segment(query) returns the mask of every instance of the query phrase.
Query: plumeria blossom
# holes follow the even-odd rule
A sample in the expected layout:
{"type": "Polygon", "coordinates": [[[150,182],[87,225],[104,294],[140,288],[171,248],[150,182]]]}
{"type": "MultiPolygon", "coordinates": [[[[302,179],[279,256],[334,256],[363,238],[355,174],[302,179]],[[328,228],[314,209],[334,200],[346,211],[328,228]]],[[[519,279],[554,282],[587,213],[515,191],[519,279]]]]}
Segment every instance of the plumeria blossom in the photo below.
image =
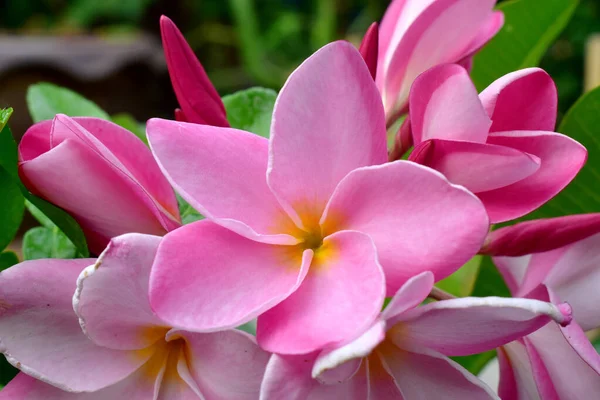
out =
{"type": "Polygon", "coordinates": [[[563,324],[571,322],[569,307],[565,304],[558,306],[535,300],[498,298],[465,298],[439,301],[417,307],[429,295],[434,283],[433,275],[428,271],[409,279],[395,295],[375,323],[357,338],[344,345],[326,349],[320,353],[289,356],[273,355],[268,364],[261,390],[261,400],[290,399],[304,400],[337,399],[384,399],[401,398],[405,400],[424,399],[497,399],[492,390],[458,364],[447,357],[473,354],[489,350],[502,343],[506,343],[543,326],[552,319],[563,324]]]}
{"type": "Polygon", "coordinates": [[[25,262],[0,273],[0,346],[8,360],[22,371],[0,394],[0,399],[91,400],[138,400],[156,399],[161,400],[186,399],[221,400],[256,399],[266,363],[269,355],[258,348],[252,336],[236,330],[208,333],[192,333],[171,327],[152,312],[148,299],[148,286],[150,270],[161,237],[129,233],[114,239],[98,260],[40,260],[25,262]]]}
{"type": "Polygon", "coordinates": [[[359,52],[348,42],[337,42],[323,47],[293,72],[276,100],[269,140],[244,131],[156,119],[150,120],[147,129],[150,145],[164,173],[185,200],[208,218],[169,233],[160,247],[151,277],[150,299],[155,312],[170,324],[190,330],[203,331],[237,326],[258,316],[257,340],[268,351],[293,354],[306,353],[359,334],[380,312],[386,290],[393,294],[411,275],[430,270],[438,281],[455,271],[479,249],[489,226],[485,210],[477,198],[463,188],[450,184],[440,173],[408,161],[387,163],[385,119],[379,93],[359,52]]]}
{"type": "Polygon", "coordinates": [[[440,171],[453,183],[465,186],[482,200],[493,223],[511,220],[529,213],[553,197],[573,179],[586,161],[587,151],[582,145],[567,136],[553,132],[556,120],[557,100],[556,88],[552,80],[543,70],[532,68],[511,73],[494,82],[478,96],[466,70],[458,65],[441,65],[424,73],[414,82],[410,97],[410,124],[415,148],[409,159],[440,171]]]}
{"type": "Polygon", "coordinates": [[[160,20],[161,34],[165,57],[172,85],[181,108],[175,111],[176,120],[224,127],[230,126],[227,121],[225,108],[218,93],[209,79],[202,65],[177,27],[168,17],[162,16],[160,20]]]}
{"type": "MultiPolygon", "coordinates": [[[[576,228],[566,228],[575,236],[586,236],[579,241],[548,251],[516,257],[494,257],[494,262],[498,267],[513,295],[556,302],[565,301],[572,305],[574,321],[567,327],[549,324],[538,331],[502,347],[498,352],[501,376],[499,393],[503,399],[513,400],[538,399],[589,398],[590,393],[600,393],[600,357],[585,335],[583,331],[600,327],[600,317],[597,307],[600,298],[598,287],[600,280],[600,235],[589,228],[598,225],[596,215],[590,215],[590,223],[585,223],[580,217],[576,228]]],[[[573,217],[550,220],[554,226],[573,223],[573,217]]],[[[541,226],[546,228],[550,225],[548,221],[542,221],[541,226]]],[[[546,229],[552,242],[553,231],[546,229]]],[[[541,240],[545,236],[539,231],[541,240]]]]}
{"type": "Polygon", "coordinates": [[[390,125],[402,113],[406,112],[410,87],[417,76],[428,69],[440,64],[460,62],[465,65],[470,65],[472,55],[476,52],[495,35],[505,22],[502,12],[493,10],[496,0],[394,0],[388,8],[382,20],[379,32],[379,46],[376,81],[383,99],[387,120],[390,125]]]}
{"type": "Polygon", "coordinates": [[[99,255],[112,237],[131,232],[161,235],[181,225],[177,201],[171,186],[162,174],[150,151],[143,142],[132,133],[114,123],[98,118],[82,117],[72,118],[59,114],[51,121],[44,121],[34,125],[26,132],[19,145],[19,174],[26,187],[33,193],[64,209],[73,215],[84,231],[91,251],[99,255]]]}

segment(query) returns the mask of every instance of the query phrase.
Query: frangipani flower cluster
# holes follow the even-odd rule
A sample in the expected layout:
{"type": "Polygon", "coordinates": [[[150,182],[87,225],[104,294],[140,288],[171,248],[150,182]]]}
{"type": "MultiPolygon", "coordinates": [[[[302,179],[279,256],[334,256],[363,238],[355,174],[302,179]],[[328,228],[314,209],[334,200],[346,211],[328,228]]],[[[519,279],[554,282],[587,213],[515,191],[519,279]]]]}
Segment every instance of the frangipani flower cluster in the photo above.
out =
{"type": "Polygon", "coordinates": [[[171,79],[180,106],[174,120],[152,119],[147,122],[148,148],[130,132],[102,119],[59,116],[30,127],[19,146],[19,175],[29,190],[69,212],[85,231],[94,259],[26,261],[0,273],[0,350],[22,372],[0,392],[0,399],[114,400],[355,399],[522,399],[584,398],[585,391],[600,389],[600,359],[583,331],[600,327],[600,315],[591,305],[597,293],[600,217],[589,215],[523,223],[490,232],[490,224],[520,218],[549,200],[572,180],[586,160],[587,150],[574,140],[554,132],[557,96],[552,79],[540,69],[518,71],[501,78],[478,96],[468,74],[471,56],[496,33],[504,21],[491,0],[394,0],[379,28],[373,24],[359,49],[344,41],[327,44],[302,63],[290,76],[275,101],[269,139],[228,126],[224,104],[181,33],[167,17],[161,19],[162,38],[171,79]],[[492,256],[515,298],[454,298],[434,287],[479,253],[492,256]],[[497,349],[502,378],[497,391],[487,385],[450,357],[471,355],[497,349]],[[398,148],[388,152],[386,127],[408,109],[408,117],[399,134],[416,146],[407,160],[397,160],[398,148]],[[183,226],[175,192],[206,218],[183,226]],[[256,338],[235,328],[256,320],[256,338]],[[573,378],[588,389],[573,388],[573,378]]]}

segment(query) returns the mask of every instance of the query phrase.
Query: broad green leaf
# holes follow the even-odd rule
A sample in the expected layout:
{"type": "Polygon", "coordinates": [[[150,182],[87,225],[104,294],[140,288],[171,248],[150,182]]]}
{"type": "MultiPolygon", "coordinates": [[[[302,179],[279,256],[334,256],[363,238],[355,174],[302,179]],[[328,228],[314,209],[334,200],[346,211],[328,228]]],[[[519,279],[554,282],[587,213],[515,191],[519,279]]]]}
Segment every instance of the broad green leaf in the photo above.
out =
{"type": "Polygon", "coordinates": [[[0,110],[3,116],[0,120],[0,138],[0,167],[4,168],[5,171],[14,178],[18,180],[18,162],[17,145],[8,126],[6,123],[12,112],[12,109],[0,110]]]}
{"type": "Polygon", "coordinates": [[[10,251],[7,251],[0,253],[0,271],[2,271],[12,266],[17,264],[19,261],[18,257],[15,252],[10,251]]]}
{"type": "Polygon", "coordinates": [[[494,296],[505,297],[511,297],[510,292],[500,273],[493,263],[491,257],[487,256],[481,257],[481,262],[478,273],[471,296],[478,297],[494,296]]]}
{"type": "Polygon", "coordinates": [[[465,297],[470,295],[473,289],[477,276],[481,262],[483,257],[479,255],[476,255],[458,270],[454,273],[446,278],[438,282],[436,286],[445,291],[459,297],[465,297]]]}
{"type": "Polygon", "coordinates": [[[35,227],[26,232],[23,238],[22,252],[25,260],[32,260],[46,258],[59,258],[64,259],[71,258],[75,258],[77,254],[77,250],[68,238],[57,228],[50,229],[45,227],[35,227]]]}
{"type": "Polygon", "coordinates": [[[13,108],[7,108],[5,109],[0,109],[0,131],[2,131],[4,127],[7,123],[9,119],[13,112],[13,108]]]}
{"type": "Polygon", "coordinates": [[[542,57],[561,32],[565,28],[578,4],[578,0],[513,0],[499,5],[497,9],[503,11],[505,16],[505,24],[500,31],[474,58],[474,67],[471,75],[478,89],[482,90],[499,77],[516,70],[530,67],[537,66],[542,57]]]}
{"type": "Polygon", "coordinates": [[[274,105],[277,95],[274,90],[258,87],[240,91],[222,98],[227,113],[227,117],[231,127],[251,132],[269,139],[271,121],[274,105]]]}
{"type": "Polygon", "coordinates": [[[496,350],[491,350],[483,353],[466,356],[455,356],[450,358],[461,365],[465,368],[470,372],[475,375],[479,374],[482,370],[496,355],[496,350]]]}
{"type": "Polygon", "coordinates": [[[14,178],[9,175],[4,168],[0,167],[0,195],[2,199],[0,210],[0,250],[4,249],[13,239],[22,221],[24,210],[24,199],[20,187],[15,182],[14,178]]]}
{"type": "Polygon", "coordinates": [[[567,113],[563,119],[558,131],[569,136],[584,145],[588,151],[588,161],[573,181],[554,198],[537,210],[527,216],[526,219],[554,217],[570,214],[600,212],[600,86],[581,97],[567,113]]]}
{"type": "Polygon", "coordinates": [[[205,218],[190,205],[178,194],[176,195],[178,203],[181,219],[183,224],[188,224],[205,218]]]}
{"type": "Polygon", "coordinates": [[[125,113],[119,113],[111,116],[112,123],[113,122],[130,131],[133,133],[147,145],[148,143],[145,131],[145,124],[138,122],[134,117],[129,114],[125,113]]]}
{"type": "Polygon", "coordinates": [[[109,120],[109,115],[94,103],[80,95],[68,89],[49,83],[40,83],[29,86],[26,98],[29,111],[34,122],[51,119],[57,114],[61,113],[72,117],[79,116],[86,116],[102,118],[109,120]]]}
{"type": "Polygon", "coordinates": [[[15,368],[9,363],[3,355],[0,355],[0,387],[7,384],[10,380],[14,378],[19,371],[19,370],[15,368]]]}

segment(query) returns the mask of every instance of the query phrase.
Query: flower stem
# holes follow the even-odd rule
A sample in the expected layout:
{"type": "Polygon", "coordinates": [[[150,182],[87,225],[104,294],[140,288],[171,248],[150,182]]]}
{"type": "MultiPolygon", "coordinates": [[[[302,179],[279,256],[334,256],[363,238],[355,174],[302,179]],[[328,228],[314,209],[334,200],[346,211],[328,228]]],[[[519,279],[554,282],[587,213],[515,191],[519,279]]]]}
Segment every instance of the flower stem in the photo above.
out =
{"type": "Polygon", "coordinates": [[[439,301],[446,300],[456,299],[457,297],[445,291],[434,286],[431,291],[428,297],[439,301]]]}

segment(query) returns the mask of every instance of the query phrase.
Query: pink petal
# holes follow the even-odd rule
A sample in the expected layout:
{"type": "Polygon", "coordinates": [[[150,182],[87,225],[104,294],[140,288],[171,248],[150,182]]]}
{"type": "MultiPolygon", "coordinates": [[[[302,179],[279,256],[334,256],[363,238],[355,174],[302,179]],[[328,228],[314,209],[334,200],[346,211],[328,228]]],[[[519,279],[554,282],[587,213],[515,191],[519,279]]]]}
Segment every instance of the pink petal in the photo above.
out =
{"type": "Polygon", "coordinates": [[[161,33],[164,52],[173,88],[179,103],[186,117],[187,122],[217,126],[228,127],[225,108],[216,90],[210,81],[203,67],[177,27],[169,18],[163,15],[160,20],[161,33]]]}
{"type": "Polygon", "coordinates": [[[322,48],[304,62],[290,77],[281,91],[275,104],[271,133],[268,179],[269,185],[286,210],[299,226],[303,225],[301,212],[306,210],[318,219],[339,181],[351,171],[360,167],[387,162],[386,131],[383,110],[379,93],[360,54],[349,42],[335,42],[322,48]]]}
{"type": "Polygon", "coordinates": [[[249,240],[211,222],[204,220],[180,228],[164,237],[154,262],[150,280],[150,302],[156,314],[170,325],[193,331],[219,330],[238,326],[254,318],[283,300],[296,290],[304,278],[310,263],[310,252],[306,253],[303,260],[287,246],[273,246],[249,240]]]}
{"type": "Polygon", "coordinates": [[[536,300],[509,298],[488,297],[490,298],[464,298],[434,302],[407,312],[398,322],[399,326],[390,338],[399,346],[407,342],[414,346],[430,348],[449,356],[468,355],[487,351],[521,337],[539,328],[552,320],[562,323],[571,322],[567,308],[555,306],[549,303],[536,300]]]}
{"type": "Polygon", "coordinates": [[[287,227],[293,225],[267,186],[265,177],[268,155],[268,143],[266,139],[254,134],[227,128],[221,128],[156,119],[150,119],[147,125],[148,138],[153,152],[165,174],[180,195],[192,206],[208,218],[223,226],[251,239],[270,243],[285,244],[294,244],[298,240],[287,234],[287,227]]]}
{"type": "Polygon", "coordinates": [[[600,356],[595,351],[592,345],[585,338],[583,331],[575,324],[562,331],[558,325],[551,323],[525,338],[529,351],[533,349],[543,366],[542,371],[536,371],[535,363],[533,369],[535,378],[541,393],[544,393],[543,383],[549,379],[557,395],[557,399],[565,399],[569,398],[580,399],[588,398],[591,393],[600,393],[600,356]],[[538,374],[540,373],[547,374],[546,379],[538,374]],[[591,365],[586,362],[586,358],[594,363],[591,365]]]}
{"type": "Polygon", "coordinates": [[[235,400],[254,400],[258,397],[260,386],[268,360],[270,355],[258,347],[253,337],[243,332],[234,330],[203,334],[174,330],[169,332],[168,339],[179,336],[185,339],[188,364],[190,375],[198,387],[203,396],[208,399],[235,400]]]}
{"type": "Polygon", "coordinates": [[[363,400],[367,398],[369,390],[366,378],[366,369],[363,365],[353,379],[342,383],[325,385],[316,380],[311,378],[311,372],[312,364],[315,358],[315,354],[288,356],[274,354],[268,363],[261,389],[260,400],[279,400],[283,399],[290,400],[328,400],[333,399],[356,400],[363,400]]]}
{"type": "Polygon", "coordinates": [[[493,223],[503,222],[520,217],[534,210],[549,200],[562,190],[577,174],[587,159],[587,151],[581,144],[566,136],[552,132],[513,131],[490,134],[487,143],[510,147],[535,156],[541,160],[541,165],[537,172],[525,179],[512,185],[500,189],[478,194],[479,198],[484,202],[493,223]]]}
{"type": "Polygon", "coordinates": [[[488,231],[488,223],[486,211],[478,199],[464,188],[452,185],[438,172],[411,162],[397,161],[383,165],[358,169],[349,174],[338,186],[328,205],[322,223],[326,230],[355,230],[368,234],[375,243],[381,264],[386,274],[387,292],[390,297],[411,277],[423,271],[433,271],[436,281],[453,273],[479,250],[488,231]]]}
{"type": "Polygon", "coordinates": [[[135,352],[119,351],[98,347],[83,334],[72,306],[72,296],[75,289],[77,277],[84,267],[94,262],[94,259],[59,260],[50,259],[24,262],[0,273],[0,348],[9,362],[29,375],[62,388],[74,391],[94,391],[116,383],[125,378],[145,362],[151,355],[151,351],[135,352]]]}
{"type": "Polygon", "coordinates": [[[402,394],[404,399],[438,399],[443,392],[443,399],[467,399],[471,400],[486,399],[498,399],[493,391],[482,382],[457,363],[432,350],[426,349],[413,349],[407,350],[391,347],[382,354],[383,363],[389,370],[402,394]]]}
{"type": "Polygon", "coordinates": [[[600,232],[600,212],[591,214],[571,215],[561,217],[541,219],[523,222],[493,231],[487,237],[485,246],[480,253],[495,256],[517,257],[529,254],[549,251],[566,246],[584,239],[600,232]]]}
{"type": "Polygon", "coordinates": [[[480,94],[480,98],[488,114],[493,121],[491,132],[531,130],[529,131],[554,131],[557,113],[558,99],[556,87],[552,79],[544,70],[537,68],[529,68],[510,73],[500,78],[494,82],[480,94]]]}
{"type": "Polygon", "coordinates": [[[464,186],[472,192],[477,193],[503,188],[526,178],[535,173],[540,167],[541,162],[537,157],[509,147],[470,142],[433,139],[421,143],[410,155],[409,160],[428,166],[444,174],[448,180],[455,184],[464,186]]]}
{"type": "Polygon", "coordinates": [[[410,111],[411,127],[415,145],[429,139],[439,139],[469,141],[479,143],[485,143],[492,122],[481,104],[475,87],[465,69],[455,64],[450,64],[434,67],[420,75],[415,81],[411,89],[410,100],[410,111]]]}
{"type": "Polygon", "coordinates": [[[387,56],[389,61],[386,65],[383,83],[378,85],[382,91],[386,113],[388,118],[406,107],[410,88],[416,77],[423,72],[430,68],[440,64],[457,62],[472,52],[472,44],[480,33],[481,27],[492,12],[496,0],[440,0],[434,1],[428,0],[429,5],[410,23],[405,32],[399,32],[400,39],[397,45],[391,45],[387,56]]]}
{"type": "Polygon", "coordinates": [[[434,283],[434,277],[431,272],[426,271],[409,279],[394,295],[391,300],[381,314],[381,318],[390,326],[394,324],[396,317],[401,316],[403,313],[416,307],[426,299],[432,290],[434,283]]]}
{"type": "MultiPolygon", "coordinates": [[[[504,15],[502,11],[496,11],[491,13],[480,29],[477,35],[473,41],[469,46],[468,50],[464,51],[467,55],[462,60],[471,59],[472,62],[472,56],[484,46],[497,34],[504,24],[504,15]]],[[[471,68],[465,68],[469,70],[471,68]]]]}
{"type": "Polygon", "coordinates": [[[365,34],[360,46],[359,50],[368,67],[370,72],[373,79],[375,79],[376,75],[377,68],[378,50],[378,26],[377,22],[373,22],[365,34]]]}
{"type": "Polygon", "coordinates": [[[51,120],[46,120],[35,124],[28,128],[19,143],[18,150],[18,156],[20,162],[31,160],[51,150],[50,139],[50,133],[52,129],[53,121],[51,120]]]}
{"type": "Polygon", "coordinates": [[[258,317],[257,340],[261,347],[268,351],[284,354],[305,354],[335,343],[349,340],[360,334],[371,325],[381,309],[385,295],[385,279],[372,241],[368,236],[358,232],[342,231],[333,234],[324,239],[322,247],[313,258],[310,271],[296,292],[278,305],[258,317]]]}
{"type": "Polygon", "coordinates": [[[497,353],[500,364],[500,382],[498,392],[502,400],[541,400],[535,381],[533,377],[531,362],[527,351],[524,344],[519,341],[513,341],[499,348],[497,353]]]}
{"type": "Polygon", "coordinates": [[[148,291],[150,272],[161,238],[155,236],[136,234],[127,234],[113,239],[95,264],[85,269],[81,274],[77,282],[77,290],[73,299],[74,309],[86,334],[97,344],[104,347],[123,350],[143,349],[164,338],[165,330],[163,322],[155,316],[150,307],[148,296],[148,291]]]}

